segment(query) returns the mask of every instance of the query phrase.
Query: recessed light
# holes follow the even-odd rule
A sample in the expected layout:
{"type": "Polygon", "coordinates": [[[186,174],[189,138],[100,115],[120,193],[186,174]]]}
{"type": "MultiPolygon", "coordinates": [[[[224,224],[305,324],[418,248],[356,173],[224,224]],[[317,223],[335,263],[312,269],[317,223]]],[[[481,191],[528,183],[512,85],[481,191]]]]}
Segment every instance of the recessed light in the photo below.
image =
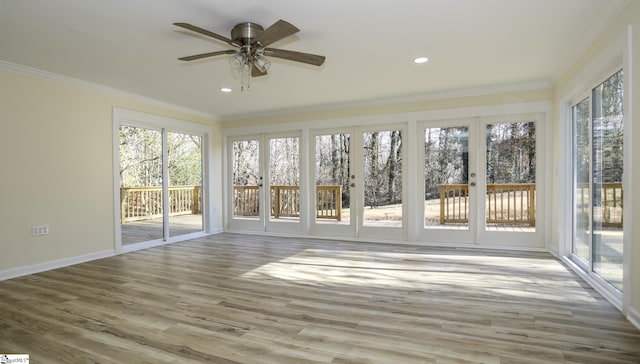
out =
{"type": "Polygon", "coordinates": [[[228,93],[232,92],[232,90],[233,89],[224,87],[220,89],[221,92],[228,93]]]}
{"type": "Polygon", "coordinates": [[[418,64],[422,64],[428,62],[429,58],[427,57],[417,57],[414,59],[414,63],[418,64]]]}

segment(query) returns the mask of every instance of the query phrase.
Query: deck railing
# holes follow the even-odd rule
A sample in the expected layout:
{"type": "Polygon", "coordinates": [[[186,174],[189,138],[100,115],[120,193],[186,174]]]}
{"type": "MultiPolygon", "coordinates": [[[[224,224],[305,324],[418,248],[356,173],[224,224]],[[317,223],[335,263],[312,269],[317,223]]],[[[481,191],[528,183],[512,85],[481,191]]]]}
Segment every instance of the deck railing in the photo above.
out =
{"type": "MultiPolygon", "coordinates": [[[[121,217],[121,223],[157,218],[163,216],[162,199],[162,187],[138,187],[134,188],[120,188],[121,217]]],[[[185,215],[190,214],[197,214],[201,213],[201,203],[202,199],[201,186],[181,186],[177,187],[169,187],[169,216],[185,215]]]]}
{"type": "MultiPolygon", "coordinates": [[[[486,188],[486,222],[498,224],[535,226],[535,184],[488,184],[486,188]]],[[[440,185],[440,224],[455,223],[466,223],[468,219],[468,184],[463,184],[440,185]]],[[[622,183],[601,183],[601,194],[602,208],[594,212],[596,221],[601,222],[603,227],[622,227],[623,223],[622,217],[623,213],[622,204],[623,194],[622,183]]],[[[590,206],[589,191],[588,187],[578,187],[576,194],[577,207],[579,211],[590,206]]]]}
{"type": "MultiPolygon", "coordinates": [[[[603,227],[608,227],[623,228],[623,191],[621,182],[614,182],[612,183],[601,183],[600,198],[601,206],[594,209],[594,220],[601,222],[603,227]]],[[[588,216],[592,201],[591,194],[588,184],[578,184],[574,197],[576,205],[575,206],[577,214],[581,214],[588,216]]]]}
{"type": "Polygon", "coordinates": [[[319,219],[334,219],[338,221],[342,221],[342,186],[330,185],[332,186],[316,186],[316,217],[319,219]]]}
{"type": "Polygon", "coordinates": [[[488,184],[486,188],[487,192],[486,215],[486,222],[496,224],[535,226],[535,184],[531,183],[523,183],[519,184],[488,184]]]}
{"type": "MultiPolygon", "coordinates": [[[[535,184],[527,183],[519,184],[487,184],[486,189],[486,223],[496,224],[535,226],[535,184]]],[[[455,223],[468,223],[468,212],[469,208],[468,193],[468,184],[450,184],[440,186],[440,224],[455,223]]]]}
{"type": "MultiPolygon", "coordinates": [[[[300,217],[300,197],[299,186],[286,186],[278,185],[270,187],[271,199],[271,206],[270,213],[273,218],[300,217]]],[[[316,186],[316,204],[317,210],[316,217],[320,219],[330,219],[341,220],[342,200],[341,196],[342,192],[341,186],[316,186]]],[[[236,185],[233,192],[233,208],[234,216],[259,216],[259,187],[255,185],[240,186],[236,185]]]]}
{"type": "Polygon", "coordinates": [[[468,184],[449,184],[447,185],[440,185],[440,223],[441,225],[449,223],[466,223],[468,220],[468,184]]]}
{"type": "Polygon", "coordinates": [[[299,205],[300,197],[299,186],[271,186],[270,190],[271,194],[271,216],[276,219],[284,217],[300,217],[300,212],[299,205]]]}

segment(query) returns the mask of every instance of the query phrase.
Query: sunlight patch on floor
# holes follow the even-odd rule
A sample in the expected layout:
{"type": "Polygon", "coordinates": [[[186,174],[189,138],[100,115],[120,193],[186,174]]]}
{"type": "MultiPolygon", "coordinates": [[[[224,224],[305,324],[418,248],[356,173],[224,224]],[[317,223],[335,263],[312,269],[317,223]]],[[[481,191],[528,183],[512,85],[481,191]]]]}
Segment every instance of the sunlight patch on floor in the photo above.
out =
{"type": "Polygon", "coordinates": [[[435,294],[453,291],[471,295],[490,295],[520,299],[532,298],[562,302],[596,302],[596,298],[579,290],[580,286],[575,280],[557,281],[558,273],[566,272],[566,268],[551,258],[527,258],[507,256],[488,256],[480,254],[440,254],[381,252],[373,251],[305,249],[292,256],[265,264],[241,275],[241,278],[254,281],[276,281],[288,284],[342,288],[347,287],[371,288],[372,292],[383,289],[429,292],[435,294]],[[572,295],[560,297],[549,293],[549,287],[571,287],[572,295]]]}

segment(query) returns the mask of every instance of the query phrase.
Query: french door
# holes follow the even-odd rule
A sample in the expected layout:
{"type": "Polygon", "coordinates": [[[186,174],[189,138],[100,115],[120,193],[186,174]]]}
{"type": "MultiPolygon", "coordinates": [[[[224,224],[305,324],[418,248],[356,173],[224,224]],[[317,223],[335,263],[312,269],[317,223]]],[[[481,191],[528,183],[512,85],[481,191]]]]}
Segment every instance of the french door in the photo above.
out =
{"type": "Polygon", "coordinates": [[[477,185],[482,182],[478,177],[476,124],[474,119],[462,119],[445,121],[425,122],[419,127],[420,149],[419,159],[420,163],[419,176],[423,181],[420,185],[421,192],[420,214],[421,240],[436,242],[450,242],[467,243],[476,241],[479,216],[478,199],[478,191],[482,186],[477,185]]]}
{"type": "Polygon", "coordinates": [[[538,202],[544,195],[544,190],[537,181],[542,178],[538,161],[542,152],[536,140],[541,125],[542,114],[530,114],[423,122],[418,127],[419,162],[418,173],[421,182],[418,188],[421,196],[419,208],[419,240],[433,242],[534,247],[544,247],[542,232],[536,219],[538,202]]]}
{"type": "Polygon", "coordinates": [[[117,201],[117,233],[116,246],[118,250],[131,250],[195,236],[204,232],[204,217],[203,163],[204,135],[197,132],[183,131],[176,129],[169,129],[153,124],[126,120],[116,120],[114,127],[114,141],[118,142],[114,152],[118,161],[115,177],[117,201]]]}
{"type": "Polygon", "coordinates": [[[250,136],[228,137],[228,154],[230,158],[228,187],[230,192],[228,201],[229,211],[229,227],[233,230],[264,231],[296,233],[302,232],[301,219],[305,216],[301,194],[305,189],[300,182],[301,171],[300,156],[300,133],[289,133],[287,134],[265,134],[250,136]]]}
{"type": "Polygon", "coordinates": [[[382,127],[364,127],[314,131],[310,136],[310,154],[314,167],[312,171],[313,188],[311,192],[311,210],[315,212],[311,219],[311,233],[319,235],[362,237],[372,239],[407,239],[406,206],[407,182],[403,175],[406,151],[406,129],[404,125],[386,125],[382,127]]]}

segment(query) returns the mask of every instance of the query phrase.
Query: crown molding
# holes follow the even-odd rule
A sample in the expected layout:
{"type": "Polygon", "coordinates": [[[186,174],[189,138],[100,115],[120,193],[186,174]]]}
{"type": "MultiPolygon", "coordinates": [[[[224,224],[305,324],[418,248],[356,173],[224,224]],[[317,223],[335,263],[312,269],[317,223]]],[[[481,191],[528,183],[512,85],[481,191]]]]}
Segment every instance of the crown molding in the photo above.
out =
{"type": "Polygon", "coordinates": [[[511,92],[518,92],[549,89],[553,87],[552,83],[546,80],[536,81],[467,88],[436,91],[424,93],[356,101],[352,102],[334,103],[269,111],[255,112],[243,114],[227,115],[221,115],[222,121],[227,122],[241,120],[245,120],[310,113],[346,110],[360,108],[397,105],[459,98],[479,96],[485,96],[511,92]]]}
{"type": "Polygon", "coordinates": [[[129,92],[114,88],[50,72],[2,60],[0,60],[0,71],[5,71],[33,77],[44,80],[72,86],[91,91],[97,92],[102,94],[134,100],[173,111],[190,115],[197,117],[212,119],[220,122],[220,118],[216,115],[206,112],[189,108],[129,92]]]}

